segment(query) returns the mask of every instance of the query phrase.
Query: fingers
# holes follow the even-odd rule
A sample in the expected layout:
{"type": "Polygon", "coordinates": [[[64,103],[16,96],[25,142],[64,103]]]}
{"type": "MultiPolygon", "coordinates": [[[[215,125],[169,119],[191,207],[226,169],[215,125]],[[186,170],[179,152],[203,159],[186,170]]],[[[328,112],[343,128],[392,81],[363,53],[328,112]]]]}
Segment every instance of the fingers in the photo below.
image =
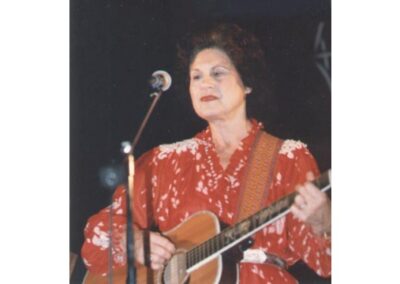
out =
{"type": "Polygon", "coordinates": [[[296,187],[296,191],[304,198],[306,203],[309,204],[320,204],[326,201],[326,194],[320,191],[315,185],[310,182],[306,182],[304,185],[298,186],[296,187]]]}
{"type": "Polygon", "coordinates": [[[295,196],[294,202],[290,209],[294,216],[304,222],[309,218],[313,204],[312,205],[312,200],[309,196],[305,197],[306,194],[302,193],[304,190],[304,188],[297,187],[299,194],[295,196]]]}
{"type": "Polygon", "coordinates": [[[308,182],[303,185],[300,185],[296,187],[296,191],[304,198],[307,203],[311,202],[316,196],[318,194],[314,191],[319,191],[314,185],[308,182]]]}
{"type": "Polygon", "coordinates": [[[149,241],[149,245],[150,251],[144,251],[144,232],[136,227],[135,234],[135,252],[136,260],[140,263],[145,265],[144,257],[144,253],[148,254],[150,261],[150,267],[155,270],[161,269],[165,265],[175,252],[175,247],[173,243],[159,233],[155,232],[148,232],[149,241]]]}
{"type": "Polygon", "coordinates": [[[165,258],[157,254],[153,253],[151,253],[150,258],[150,265],[153,270],[158,270],[164,267],[166,264],[168,260],[165,258]]]}
{"type": "MultiPolygon", "coordinates": [[[[313,215],[327,202],[327,198],[326,194],[320,191],[314,184],[310,182],[306,182],[305,184],[296,186],[296,190],[298,194],[295,198],[291,210],[294,215],[298,218],[303,221],[307,221],[313,215]]],[[[314,179],[314,176],[312,172],[308,172],[306,178],[310,181],[314,179]]]]}
{"type": "Polygon", "coordinates": [[[299,194],[297,195],[296,196],[294,200],[294,204],[297,208],[301,210],[302,209],[304,209],[307,205],[306,199],[303,196],[299,194]]]}
{"type": "Polygon", "coordinates": [[[175,251],[175,247],[173,243],[171,242],[165,237],[158,233],[152,232],[150,234],[150,241],[151,245],[156,245],[154,246],[160,247],[171,254],[173,254],[175,251]]]}
{"type": "MultiPolygon", "coordinates": [[[[295,198],[290,210],[295,217],[304,222],[312,227],[314,232],[318,233],[326,231],[330,229],[330,216],[331,214],[330,201],[326,194],[320,191],[315,185],[310,182],[307,182],[303,185],[297,186],[296,190],[298,193],[295,198]]],[[[307,180],[311,181],[314,177],[311,173],[307,173],[307,180]]]]}
{"type": "Polygon", "coordinates": [[[306,177],[307,181],[311,182],[312,181],[316,178],[315,177],[313,173],[314,172],[309,171],[306,173],[306,177]]]}
{"type": "Polygon", "coordinates": [[[302,210],[297,204],[293,204],[290,208],[291,213],[297,218],[302,221],[305,222],[307,220],[308,214],[307,215],[306,211],[302,210]]]}
{"type": "Polygon", "coordinates": [[[175,247],[169,240],[158,233],[151,232],[150,235],[150,260],[151,268],[155,270],[161,269],[168,261],[172,256],[175,251],[175,247]]]}

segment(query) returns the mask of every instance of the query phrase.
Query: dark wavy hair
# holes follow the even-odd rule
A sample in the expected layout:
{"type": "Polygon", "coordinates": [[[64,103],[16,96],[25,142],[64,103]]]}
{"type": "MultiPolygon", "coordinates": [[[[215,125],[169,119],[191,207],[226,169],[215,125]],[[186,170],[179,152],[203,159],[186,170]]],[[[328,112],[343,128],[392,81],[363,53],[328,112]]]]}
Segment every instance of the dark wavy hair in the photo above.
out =
{"type": "Polygon", "coordinates": [[[268,123],[270,111],[268,110],[272,103],[272,96],[270,78],[266,64],[264,52],[258,39],[250,32],[245,30],[236,24],[226,23],[219,23],[204,27],[194,32],[192,36],[178,44],[178,70],[186,75],[184,82],[187,89],[189,82],[189,69],[191,64],[199,52],[208,48],[216,48],[225,52],[231,60],[240,75],[245,86],[252,88],[252,93],[248,95],[246,101],[248,118],[256,118],[268,123]]]}

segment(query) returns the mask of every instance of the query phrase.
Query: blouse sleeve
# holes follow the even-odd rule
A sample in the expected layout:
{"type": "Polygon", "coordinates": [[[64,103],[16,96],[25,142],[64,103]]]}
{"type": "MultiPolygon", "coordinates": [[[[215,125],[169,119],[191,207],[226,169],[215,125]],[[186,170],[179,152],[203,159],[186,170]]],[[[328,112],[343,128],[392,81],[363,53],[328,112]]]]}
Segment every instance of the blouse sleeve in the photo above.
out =
{"type": "MultiPolygon", "coordinates": [[[[112,210],[112,258],[113,262],[112,267],[115,269],[125,265],[126,261],[125,248],[126,216],[126,191],[123,185],[117,187],[113,195],[112,204],[89,218],[84,230],[84,236],[85,238],[81,253],[84,262],[88,270],[92,273],[106,275],[108,270],[109,256],[110,230],[110,210],[112,210]]],[[[151,206],[147,201],[152,199],[156,199],[156,187],[154,175],[155,167],[153,160],[154,151],[149,151],[136,161],[135,166],[134,206],[130,207],[134,210],[134,221],[135,225],[141,228],[146,228],[150,225],[151,211],[151,206]]]]}
{"type": "MultiPolygon", "coordinates": [[[[320,276],[327,277],[331,275],[331,242],[330,238],[321,237],[313,233],[312,228],[296,218],[291,214],[288,214],[287,218],[288,226],[288,246],[291,251],[300,258],[320,276]]],[[[306,182],[306,176],[308,172],[312,172],[317,178],[319,175],[319,171],[315,160],[306,147],[302,147],[293,152],[291,164],[288,168],[288,172],[286,172],[286,183],[291,192],[296,185],[306,182]]]]}

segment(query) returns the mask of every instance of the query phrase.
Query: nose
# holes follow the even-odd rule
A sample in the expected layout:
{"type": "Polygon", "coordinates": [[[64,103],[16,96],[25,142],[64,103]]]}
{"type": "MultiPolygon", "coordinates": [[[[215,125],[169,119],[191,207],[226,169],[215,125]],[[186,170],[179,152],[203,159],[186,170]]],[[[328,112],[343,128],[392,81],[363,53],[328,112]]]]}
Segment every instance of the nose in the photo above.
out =
{"type": "Polygon", "coordinates": [[[201,81],[200,84],[201,87],[204,88],[213,88],[215,85],[215,80],[210,76],[204,76],[201,81]]]}

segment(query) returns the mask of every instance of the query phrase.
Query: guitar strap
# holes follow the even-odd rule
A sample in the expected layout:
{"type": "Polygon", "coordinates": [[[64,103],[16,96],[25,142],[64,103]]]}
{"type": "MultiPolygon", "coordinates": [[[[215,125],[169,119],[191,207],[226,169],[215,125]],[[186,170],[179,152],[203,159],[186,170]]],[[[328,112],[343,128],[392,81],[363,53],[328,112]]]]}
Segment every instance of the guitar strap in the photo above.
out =
{"type": "Polygon", "coordinates": [[[277,156],[283,141],[280,139],[265,132],[260,130],[257,134],[247,163],[244,182],[241,187],[236,214],[236,223],[255,213],[261,209],[263,202],[267,196],[272,180],[277,156]]]}

